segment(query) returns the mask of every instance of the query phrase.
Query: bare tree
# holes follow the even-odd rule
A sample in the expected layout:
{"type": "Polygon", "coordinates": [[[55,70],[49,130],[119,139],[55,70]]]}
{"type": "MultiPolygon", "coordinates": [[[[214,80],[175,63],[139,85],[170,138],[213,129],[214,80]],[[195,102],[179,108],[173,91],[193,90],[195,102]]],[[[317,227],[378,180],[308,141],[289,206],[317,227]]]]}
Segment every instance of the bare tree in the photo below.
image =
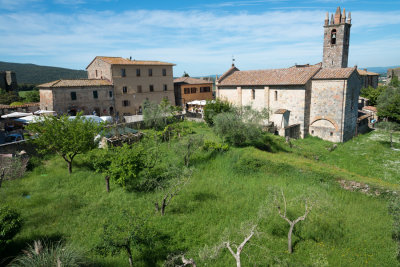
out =
{"type": "Polygon", "coordinates": [[[250,233],[244,240],[237,248],[236,252],[234,252],[229,241],[225,242],[224,243],[224,244],[228,249],[234,258],[235,258],[237,267],[241,267],[241,262],[240,255],[243,249],[247,242],[249,242],[252,237],[255,233],[255,229],[257,226],[258,225],[254,225],[251,230],[250,233]]]}
{"type": "Polygon", "coordinates": [[[191,172],[193,172],[189,169],[185,169],[187,170],[184,170],[181,176],[176,183],[167,189],[167,193],[163,196],[163,198],[159,204],[159,202],[155,202],[155,208],[157,212],[160,212],[162,216],[164,216],[166,207],[168,206],[173,197],[177,195],[186,185],[190,180],[191,172]]]}
{"type": "Polygon", "coordinates": [[[281,209],[279,205],[277,205],[277,207],[280,217],[287,221],[290,226],[288,234],[288,249],[289,253],[292,253],[293,252],[292,243],[292,233],[295,225],[300,221],[304,221],[311,210],[312,208],[312,206],[308,207],[307,202],[305,204],[305,212],[303,216],[301,216],[294,220],[293,221],[288,218],[287,215],[287,205],[286,200],[284,195],[283,190],[281,192],[284,203],[284,211],[282,215],[281,209]]]}

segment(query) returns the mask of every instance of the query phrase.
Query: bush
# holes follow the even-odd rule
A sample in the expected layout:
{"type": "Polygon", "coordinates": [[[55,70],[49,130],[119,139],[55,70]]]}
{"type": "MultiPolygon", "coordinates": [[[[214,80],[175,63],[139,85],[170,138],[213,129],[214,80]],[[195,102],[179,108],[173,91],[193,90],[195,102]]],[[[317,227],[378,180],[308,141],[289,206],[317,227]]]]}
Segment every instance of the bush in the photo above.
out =
{"type": "Polygon", "coordinates": [[[153,128],[157,130],[161,130],[165,128],[168,124],[174,121],[174,116],[178,110],[169,104],[171,102],[164,98],[159,105],[153,102],[148,101],[144,101],[143,106],[143,118],[145,126],[149,128],[153,128]]]}
{"type": "Polygon", "coordinates": [[[23,251],[23,254],[14,259],[9,266],[14,267],[20,267],[43,266],[65,266],[72,267],[83,266],[87,264],[86,261],[82,255],[70,246],[66,246],[60,242],[54,243],[56,244],[43,245],[41,241],[34,241],[33,246],[29,245],[28,249],[23,251]]]}
{"type": "Polygon", "coordinates": [[[204,140],[203,150],[208,151],[215,152],[213,151],[220,152],[225,152],[229,150],[229,146],[228,144],[224,144],[213,142],[215,141],[206,140],[205,142],[204,140]]]}
{"type": "Polygon", "coordinates": [[[11,241],[14,236],[19,232],[22,226],[22,220],[19,213],[18,213],[14,210],[7,207],[0,207],[0,250],[7,244],[11,241]]]}
{"type": "Polygon", "coordinates": [[[217,99],[214,101],[207,101],[207,102],[204,108],[204,119],[209,126],[215,125],[214,124],[214,117],[219,114],[224,112],[228,112],[232,110],[232,105],[227,101],[217,99]]]}

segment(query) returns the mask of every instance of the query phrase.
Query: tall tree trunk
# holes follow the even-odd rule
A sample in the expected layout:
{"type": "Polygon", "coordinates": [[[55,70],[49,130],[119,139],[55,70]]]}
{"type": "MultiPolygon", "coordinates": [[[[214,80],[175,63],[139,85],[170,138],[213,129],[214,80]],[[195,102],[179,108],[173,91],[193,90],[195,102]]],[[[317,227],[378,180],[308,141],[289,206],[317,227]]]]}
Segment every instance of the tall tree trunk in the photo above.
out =
{"type": "Polygon", "coordinates": [[[393,132],[390,132],[390,147],[393,148],[393,132]]]}
{"type": "Polygon", "coordinates": [[[110,192],[110,181],[109,183],[110,177],[108,176],[109,175],[105,176],[106,187],[106,191],[109,192],[110,192]]]}

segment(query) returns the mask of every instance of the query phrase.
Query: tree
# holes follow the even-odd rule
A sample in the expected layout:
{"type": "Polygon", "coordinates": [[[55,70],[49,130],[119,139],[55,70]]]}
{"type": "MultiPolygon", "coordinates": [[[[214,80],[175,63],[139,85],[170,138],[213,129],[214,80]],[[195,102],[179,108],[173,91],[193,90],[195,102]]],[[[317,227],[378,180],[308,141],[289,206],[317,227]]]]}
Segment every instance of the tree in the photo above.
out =
{"type": "Polygon", "coordinates": [[[97,146],[97,141],[95,141],[95,137],[100,131],[101,125],[78,114],[79,115],[72,119],[66,115],[60,117],[60,118],[52,116],[45,116],[43,122],[30,124],[25,128],[35,137],[30,140],[37,146],[38,151],[42,153],[50,153],[55,152],[63,158],[67,162],[69,173],[72,173],[72,163],[75,156],[89,151],[97,146]]]}
{"type": "Polygon", "coordinates": [[[183,77],[190,77],[188,73],[185,71],[184,72],[182,76],[183,77]]]}
{"type": "Polygon", "coordinates": [[[227,142],[238,146],[248,144],[253,144],[261,138],[262,134],[262,130],[264,121],[268,119],[269,115],[267,108],[261,111],[253,109],[249,106],[244,107],[231,109],[233,110],[229,112],[221,113],[214,117],[214,130],[220,137],[224,138],[227,142]]]}
{"type": "Polygon", "coordinates": [[[155,203],[155,207],[156,211],[161,213],[162,216],[164,216],[166,207],[168,206],[173,197],[175,197],[186,185],[190,180],[190,175],[191,177],[192,172],[191,170],[186,168],[185,170],[180,173],[178,178],[177,180],[167,191],[160,203],[158,202],[155,203]]]}
{"type": "Polygon", "coordinates": [[[219,99],[214,100],[216,101],[207,101],[205,106],[204,107],[204,119],[209,126],[215,125],[214,124],[214,117],[219,114],[224,112],[228,112],[232,110],[232,105],[227,101],[219,99]]]}
{"type": "Polygon", "coordinates": [[[17,93],[13,91],[10,91],[8,92],[1,88],[0,89],[0,104],[8,105],[14,102],[20,101],[21,99],[17,93]]]}
{"type": "Polygon", "coordinates": [[[384,117],[389,120],[395,121],[400,123],[400,87],[388,86],[384,92],[379,96],[377,100],[377,104],[378,116],[380,117],[384,117]]]}
{"type": "Polygon", "coordinates": [[[376,106],[378,97],[384,92],[387,87],[388,86],[379,86],[376,88],[374,88],[370,86],[369,86],[362,89],[361,90],[360,95],[363,97],[367,98],[369,101],[369,105],[374,106],[376,106]]]}
{"type": "Polygon", "coordinates": [[[256,225],[255,225],[251,228],[250,233],[244,240],[237,248],[236,252],[232,251],[234,250],[232,249],[229,241],[225,242],[224,243],[224,244],[228,249],[234,258],[235,258],[236,264],[237,267],[241,267],[241,262],[240,255],[243,249],[247,242],[249,242],[252,237],[255,233],[255,228],[258,226],[256,225]]]}
{"type": "Polygon", "coordinates": [[[308,207],[306,202],[305,207],[305,212],[303,216],[301,216],[294,220],[290,220],[287,216],[287,206],[285,197],[283,191],[281,191],[282,196],[284,204],[284,210],[282,214],[281,210],[280,205],[277,205],[277,207],[280,217],[287,221],[290,226],[288,234],[288,252],[291,253],[293,252],[292,243],[292,234],[294,227],[298,222],[303,221],[305,220],[309,212],[311,211],[312,207],[312,206],[308,207]]]}
{"type": "Polygon", "coordinates": [[[40,95],[38,90],[34,90],[26,92],[24,101],[25,102],[31,103],[40,102],[40,95]]]}
{"type": "Polygon", "coordinates": [[[150,244],[152,238],[150,233],[146,227],[146,219],[144,219],[126,211],[123,211],[123,215],[118,221],[114,222],[109,222],[103,226],[103,232],[101,238],[101,243],[96,247],[96,251],[102,255],[109,253],[112,255],[122,252],[126,253],[128,257],[129,265],[132,267],[133,265],[133,255],[132,251],[134,248],[139,249],[144,245],[145,246],[150,244]]]}
{"type": "Polygon", "coordinates": [[[20,230],[22,226],[22,220],[19,213],[12,209],[5,206],[0,206],[0,250],[2,250],[6,244],[8,244],[12,239],[20,230]]]}
{"type": "Polygon", "coordinates": [[[376,127],[384,130],[388,132],[389,132],[390,136],[390,147],[393,148],[393,135],[394,131],[399,130],[400,130],[400,124],[394,122],[382,121],[377,124],[376,127]]]}
{"type": "Polygon", "coordinates": [[[165,128],[169,121],[171,121],[176,111],[170,104],[169,100],[165,98],[158,104],[154,103],[155,102],[145,101],[143,104],[143,119],[146,127],[153,128],[157,130],[161,130],[165,128]]]}

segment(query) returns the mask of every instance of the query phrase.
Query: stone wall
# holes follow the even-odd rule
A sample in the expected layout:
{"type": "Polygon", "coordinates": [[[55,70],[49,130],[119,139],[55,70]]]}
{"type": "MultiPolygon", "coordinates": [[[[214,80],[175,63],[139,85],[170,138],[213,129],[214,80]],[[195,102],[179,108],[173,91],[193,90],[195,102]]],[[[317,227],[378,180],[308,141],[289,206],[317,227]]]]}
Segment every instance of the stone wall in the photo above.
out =
{"type": "Polygon", "coordinates": [[[54,88],[50,90],[46,89],[40,89],[41,103],[41,109],[53,110],[57,112],[57,114],[65,114],[69,111],[76,112],[82,111],[86,115],[91,115],[95,111],[98,116],[110,115],[110,110],[115,111],[114,103],[113,88],[112,86],[86,86],[84,87],[66,87],[54,88]],[[76,93],[76,100],[72,100],[71,95],[72,91],[76,93]],[[97,91],[98,99],[94,98],[94,94],[93,91],[97,91]],[[111,96],[109,95],[111,90],[111,96]],[[43,95],[43,101],[41,100],[43,95]]]}
{"type": "Polygon", "coordinates": [[[16,73],[12,71],[0,71],[0,88],[7,91],[18,91],[17,79],[16,78],[16,73]]]}
{"type": "Polygon", "coordinates": [[[400,68],[397,68],[393,69],[388,69],[387,74],[387,84],[389,84],[391,80],[394,77],[392,76],[396,76],[399,80],[400,78],[400,68]]]}
{"type": "Polygon", "coordinates": [[[349,40],[350,36],[350,30],[351,24],[344,23],[337,25],[332,25],[324,26],[324,40],[323,55],[322,68],[346,68],[348,65],[349,40]],[[331,45],[331,36],[332,30],[336,30],[336,43],[331,45]]]}
{"type": "Polygon", "coordinates": [[[310,124],[309,133],[314,136],[320,137],[320,138],[334,142],[342,142],[342,136],[344,120],[344,113],[346,92],[347,80],[312,80],[311,104],[310,115],[310,124]]]}
{"type": "Polygon", "coordinates": [[[358,100],[360,92],[361,84],[361,78],[355,71],[347,81],[346,95],[345,106],[344,123],[343,128],[343,142],[350,140],[356,133],[357,122],[358,114],[358,100]]]}
{"type": "Polygon", "coordinates": [[[111,65],[108,63],[104,62],[104,61],[99,59],[95,59],[90,65],[87,69],[88,77],[90,79],[106,79],[110,81],[112,81],[111,65]]]}

